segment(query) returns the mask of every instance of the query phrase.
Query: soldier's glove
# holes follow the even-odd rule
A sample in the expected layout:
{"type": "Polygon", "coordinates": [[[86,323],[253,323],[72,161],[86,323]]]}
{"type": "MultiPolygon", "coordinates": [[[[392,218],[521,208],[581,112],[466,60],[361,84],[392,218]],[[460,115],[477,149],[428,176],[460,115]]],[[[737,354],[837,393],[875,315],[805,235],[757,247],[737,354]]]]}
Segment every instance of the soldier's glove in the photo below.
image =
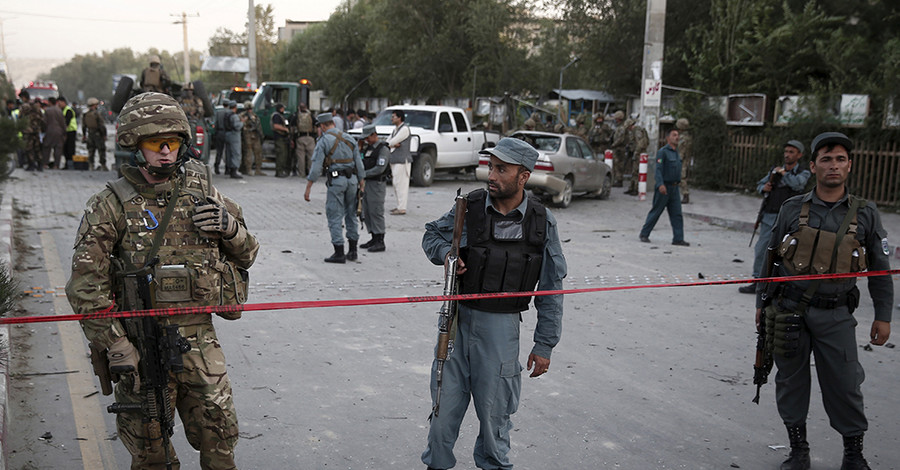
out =
{"type": "Polygon", "coordinates": [[[211,198],[207,198],[208,204],[195,206],[195,214],[192,219],[196,227],[206,234],[220,234],[226,239],[231,239],[237,234],[238,228],[237,222],[231,215],[223,205],[211,198]]]}
{"type": "Polygon", "coordinates": [[[132,375],[134,380],[134,392],[137,393],[140,388],[140,378],[138,374],[138,363],[140,359],[140,355],[137,350],[127,338],[122,338],[111,345],[108,349],[107,357],[109,362],[109,368],[115,382],[128,375],[132,375]]]}

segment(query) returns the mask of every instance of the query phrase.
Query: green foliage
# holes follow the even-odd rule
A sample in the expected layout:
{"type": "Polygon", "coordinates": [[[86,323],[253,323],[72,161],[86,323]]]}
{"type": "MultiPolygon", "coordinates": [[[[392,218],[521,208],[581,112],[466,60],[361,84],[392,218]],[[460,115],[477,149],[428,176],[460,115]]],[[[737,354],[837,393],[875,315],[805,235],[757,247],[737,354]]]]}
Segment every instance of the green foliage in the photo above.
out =
{"type": "Polygon", "coordinates": [[[19,286],[9,269],[9,267],[4,261],[0,261],[0,316],[4,316],[14,308],[19,295],[19,286]]]}
{"type": "Polygon", "coordinates": [[[717,190],[726,189],[726,180],[723,176],[733,164],[729,158],[730,137],[724,119],[717,111],[703,104],[699,100],[689,103],[684,103],[685,108],[682,115],[688,117],[691,125],[689,131],[692,138],[693,163],[691,185],[717,190]]]}

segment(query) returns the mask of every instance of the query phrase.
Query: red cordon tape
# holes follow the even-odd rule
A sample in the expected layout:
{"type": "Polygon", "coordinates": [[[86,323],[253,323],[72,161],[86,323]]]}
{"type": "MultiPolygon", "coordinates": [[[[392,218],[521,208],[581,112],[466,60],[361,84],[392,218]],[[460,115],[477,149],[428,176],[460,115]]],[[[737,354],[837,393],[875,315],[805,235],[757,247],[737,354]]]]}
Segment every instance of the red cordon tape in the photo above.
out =
{"type": "Polygon", "coordinates": [[[702,281],[678,283],[621,286],[539,291],[469,294],[380,298],[258,303],[253,304],[172,308],[129,311],[112,311],[112,307],[92,314],[75,314],[0,318],[0,324],[15,324],[89,320],[151,316],[166,316],[221,313],[314,308],[377,305],[427,302],[436,302],[448,300],[471,300],[485,298],[536,296],[600,292],[639,289],[720,285],[762,282],[764,283],[824,279],[834,279],[893,275],[900,274],[900,269],[855,273],[808,275],[714,281],[702,281]]]}

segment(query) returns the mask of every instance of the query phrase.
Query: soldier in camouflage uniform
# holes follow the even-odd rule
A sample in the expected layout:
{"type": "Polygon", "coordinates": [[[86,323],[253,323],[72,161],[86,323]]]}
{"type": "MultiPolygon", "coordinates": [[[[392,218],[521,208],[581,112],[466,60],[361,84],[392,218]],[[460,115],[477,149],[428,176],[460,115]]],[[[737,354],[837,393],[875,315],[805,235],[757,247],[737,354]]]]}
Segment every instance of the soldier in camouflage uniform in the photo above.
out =
{"type": "Polygon", "coordinates": [[[96,169],[104,171],[108,171],[106,160],[106,147],[107,129],[102,117],[98,109],[99,101],[96,97],[92,97],[87,100],[89,109],[82,118],[82,122],[83,142],[87,144],[88,155],[89,159],[89,167],[94,169],[95,153],[99,153],[99,159],[100,165],[96,169]]]}
{"type": "Polygon", "coordinates": [[[182,89],[182,92],[178,100],[188,119],[195,120],[202,119],[204,112],[203,102],[198,96],[194,95],[194,87],[192,82],[188,82],[182,89]]]}
{"type": "Polygon", "coordinates": [[[627,121],[623,122],[624,114],[622,111],[618,111],[614,114],[617,124],[613,136],[612,149],[614,153],[613,167],[613,187],[623,187],[624,174],[626,173],[626,164],[629,157],[631,144],[631,134],[628,130],[629,122],[627,121]]]}
{"type": "Polygon", "coordinates": [[[680,133],[680,140],[678,146],[679,153],[682,157],[682,171],[680,187],[682,194],[682,204],[687,204],[690,202],[688,181],[692,168],[693,163],[692,140],[689,130],[690,126],[688,119],[684,118],[679,118],[676,122],[676,127],[680,133]]]}
{"type": "MultiPolygon", "coordinates": [[[[123,165],[124,176],[90,199],[77,234],[71,276],[65,290],[74,312],[84,314],[110,309],[126,310],[130,308],[113,289],[119,265],[130,271],[152,264],[152,252],[158,250],[154,271],[152,304],[159,308],[232,304],[246,302],[246,270],[254,263],[259,247],[256,238],[246,230],[240,206],[212,187],[209,167],[187,158],[191,135],[188,122],[179,104],[168,95],[150,92],[129,99],[119,116],[117,143],[123,148],[134,152],[138,167],[123,165]],[[155,246],[156,230],[164,230],[163,242],[155,246]],[[166,225],[164,213],[172,206],[171,222],[166,225]]],[[[190,344],[190,350],[182,355],[185,370],[168,374],[168,391],[181,419],[188,442],[200,452],[200,468],[212,470],[236,469],[233,450],[238,438],[238,426],[224,357],[209,314],[158,317],[162,325],[178,325],[179,334],[190,344]]],[[[137,372],[140,356],[123,324],[131,320],[104,319],[81,321],[86,336],[95,347],[108,350],[110,369],[129,365],[137,372]]],[[[162,445],[152,452],[140,413],[120,413],[117,417],[118,435],[132,456],[131,469],[163,469],[165,461],[162,445]]],[[[119,375],[115,393],[119,403],[140,403],[140,378],[136,373],[119,375]]],[[[226,319],[238,319],[239,314],[221,314],[226,319]]],[[[181,466],[173,457],[175,470],[181,466]]],[[[176,455],[170,445],[169,455],[176,455]]]]}
{"type": "Polygon", "coordinates": [[[313,153],[316,143],[316,130],[313,121],[313,116],[307,108],[306,104],[301,102],[298,107],[298,111],[292,118],[292,129],[295,136],[295,163],[293,169],[299,176],[307,176],[312,161],[313,153]]]}
{"type": "Polygon", "coordinates": [[[649,135],[645,128],[635,122],[633,122],[629,129],[633,145],[632,149],[631,162],[632,176],[630,182],[629,189],[625,194],[634,195],[638,194],[639,173],[640,155],[646,152],[649,145],[649,135]]]}
{"type": "Polygon", "coordinates": [[[242,144],[242,160],[240,172],[246,174],[250,174],[251,168],[255,165],[255,175],[260,176],[266,175],[262,170],[262,164],[263,160],[262,149],[263,133],[260,119],[253,111],[251,101],[244,101],[244,110],[240,118],[244,124],[241,130],[242,144]]]}
{"type": "Polygon", "coordinates": [[[43,171],[41,142],[40,135],[44,126],[44,120],[42,111],[38,104],[25,102],[21,107],[20,115],[27,120],[26,126],[22,132],[25,157],[28,163],[27,171],[43,171]]]}
{"type": "Polygon", "coordinates": [[[604,117],[602,113],[597,113],[594,117],[594,123],[588,135],[588,141],[596,154],[601,158],[609,147],[611,143],[612,135],[612,129],[604,121],[604,117]]]}

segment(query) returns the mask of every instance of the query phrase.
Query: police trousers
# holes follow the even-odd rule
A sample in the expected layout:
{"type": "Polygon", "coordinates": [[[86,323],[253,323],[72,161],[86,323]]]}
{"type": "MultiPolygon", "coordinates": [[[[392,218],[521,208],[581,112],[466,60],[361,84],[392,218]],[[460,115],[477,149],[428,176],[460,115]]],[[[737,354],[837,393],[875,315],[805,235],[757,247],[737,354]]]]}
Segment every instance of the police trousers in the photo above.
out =
{"type": "Polygon", "coordinates": [[[663,195],[658,189],[654,191],[654,195],[651,209],[640,232],[641,236],[648,237],[665,209],[668,213],[673,232],[673,242],[684,241],[683,220],[680,191],[679,193],[678,183],[674,184],[666,184],[667,194],[663,195]]]}
{"type": "Polygon", "coordinates": [[[760,224],[758,228],[758,234],[757,243],[754,248],[754,261],[752,275],[755,279],[763,276],[765,269],[765,263],[767,256],[767,249],[772,236],[772,230],[778,214],[774,213],[764,212],[760,220],[760,224]]]}
{"type": "Polygon", "coordinates": [[[356,214],[357,200],[357,176],[353,175],[349,178],[342,176],[333,177],[328,185],[326,201],[326,214],[332,245],[344,245],[344,240],[341,226],[346,225],[346,239],[355,241],[359,239],[358,228],[358,222],[356,214]]]}
{"type": "Polygon", "coordinates": [[[382,180],[375,180],[367,179],[366,181],[363,202],[363,217],[369,232],[373,234],[385,234],[385,225],[384,208],[386,192],[386,182],[382,180]]]}
{"type": "MultiPolygon", "coordinates": [[[[238,424],[232,397],[232,389],[227,375],[225,358],[211,323],[180,327],[179,331],[191,345],[191,350],[183,355],[184,372],[169,374],[168,390],[170,398],[184,426],[185,436],[192,447],[200,452],[200,468],[204,470],[235,470],[234,449],[238,439],[238,424]]],[[[118,413],[117,418],[118,436],[132,456],[131,470],[161,470],[166,468],[164,451],[160,445],[158,453],[148,450],[148,442],[142,421],[141,413],[118,413]]],[[[139,403],[142,397],[133,391],[133,378],[129,376],[119,381],[115,389],[115,400],[120,403],[139,403]]],[[[180,464],[170,443],[169,454],[173,462],[173,469],[180,469],[180,464]]]]}
{"type": "MultiPolygon", "coordinates": [[[[521,389],[521,365],[518,359],[519,351],[520,315],[488,313],[460,305],[455,348],[444,365],[439,416],[432,416],[427,446],[421,457],[423,463],[433,468],[450,469],[456,464],[453,449],[470,400],[474,402],[475,410],[480,424],[473,454],[477,468],[491,470],[512,468],[507,455],[510,449],[509,433],[513,426],[510,417],[518,408],[521,389]]],[[[436,360],[431,373],[431,390],[433,401],[436,395],[436,360]]]]}
{"type": "MultiPolygon", "coordinates": [[[[812,307],[803,315],[803,325],[801,329],[797,354],[788,359],[776,353],[773,360],[777,368],[775,380],[777,409],[787,427],[806,423],[809,406],[811,386],[810,353],[814,354],[816,371],[823,397],[824,408],[829,418],[831,426],[843,436],[850,437],[861,435],[867,430],[867,422],[864,412],[861,385],[866,377],[859,361],[855,332],[857,321],[849,312],[846,305],[829,310],[812,307]]],[[[788,300],[781,300],[780,309],[793,309],[796,304],[788,300]]]]}

